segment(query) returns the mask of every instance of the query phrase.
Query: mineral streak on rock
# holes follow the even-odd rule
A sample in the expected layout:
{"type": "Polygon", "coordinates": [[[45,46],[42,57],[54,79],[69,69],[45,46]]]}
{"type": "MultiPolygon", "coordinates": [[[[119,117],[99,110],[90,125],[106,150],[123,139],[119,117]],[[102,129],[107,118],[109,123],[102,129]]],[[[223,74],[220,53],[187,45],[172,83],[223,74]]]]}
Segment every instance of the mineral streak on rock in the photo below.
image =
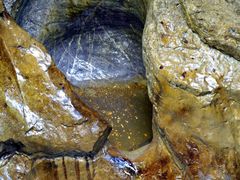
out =
{"type": "MultiPolygon", "coordinates": [[[[239,177],[240,161],[239,157],[240,149],[240,123],[239,87],[240,84],[238,71],[240,67],[239,61],[215,49],[210,47],[201,40],[202,35],[195,34],[187,24],[185,14],[179,1],[175,0],[153,0],[149,7],[143,38],[143,43],[144,57],[150,89],[150,98],[154,106],[156,126],[161,137],[178,167],[184,172],[188,172],[188,177],[200,179],[210,178],[223,179],[229,178],[236,179],[239,177]]],[[[192,6],[197,3],[203,5],[202,1],[184,1],[186,6],[195,10],[192,6]]],[[[210,32],[209,37],[214,38],[219,35],[216,34],[212,37],[210,32]]],[[[221,18],[221,13],[218,17],[213,17],[213,19],[217,19],[221,18]]],[[[219,26],[215,30],[222,30],[219,26]]],[[[209,9],[214,7],[207,6],[209,9]]],[[[233,22],[238,19],[237,16],[233,22]]],[[[221,43],[216,41],[217,45],[221,43]]]]}
{"type": "Polygon", "coordinates": [[[39,158],[35,160],[31,159],[31,157],[23,154],[16,154],[2,167],[0,167],[0,177],[4,179],[13,179],[15,178],[24,180],[25,179],[35,179],[44,180],[57,179],[59,180],[74,179],[78,180],[83,179],[88,179],[99,180],[105,177],[110,180],[125,179],[130,179],[135,175],[127,173],[132,171],[130,170],[135,170],[133,165],[126,160],[118,157],[113,157],[109,155],[100,156],[94,159],[90,159],[81,157],[72,157],[66,156],[54,158],[39,158]],[[105,175],[108,174],[108,176],[105,175]]]}
{"type": "MultiPolygon", "coordinates": [[[[92,179],[96,180],[105,177],[105,179],[130,179],[136,176],[138,171],[136,166],[130,161],[122,155],[119,151],[113,150],[109,151],[110,146],[106,145],[97,155],[93,157],[77,155],[73,153],[63,154],[57,154],[53,155],[45,154],[41,152],[27,155],[26,153],[20,152],[21,144],[12,140],[8,141],[0,144],[12,150],[17,150],[9,157],[0,159],[0,175],[1,179],[37,179],[41,180],[60,179],[92,179]],[[107,173],[110,176],[106,176],[107,173]]],[[[1,151],[2,146],[0,146],[1,151]]]]}
{"type": "Polygon", "coordinates": [[[18,27],[5,11],[0,20],[0,67],[1,71],[0,80],[0,117],[1,125],[0,134],[1,132],[0,140],[4,141],[11,138],[21,142],[25,145],[25,151],[30,152],[44,151],[45,152],[71,151],[71,150],[91,152],[94,145],[102,134],[109,129],[107,123],[100,118],[97,113],[90,109],[82,103],[72,90],[62,73],[54,65],[51,58],[46,52],[45,48],[39,43],[30,37],[27,32],[18,27]]]}

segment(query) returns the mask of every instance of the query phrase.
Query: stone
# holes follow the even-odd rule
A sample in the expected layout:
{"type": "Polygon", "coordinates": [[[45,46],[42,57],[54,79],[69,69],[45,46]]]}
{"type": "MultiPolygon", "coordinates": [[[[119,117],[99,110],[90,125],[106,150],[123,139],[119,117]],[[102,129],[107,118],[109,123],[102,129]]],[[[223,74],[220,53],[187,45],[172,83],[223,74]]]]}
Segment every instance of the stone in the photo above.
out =
{"type": "Polygon", "coordinates": [[[61,72],[55,66],[51,58],[47,53],[45,47],[30,37],[29,34],[19,27],[5,11],[0,20],[0,67],[1,71],[0,80],[0,119],[1,123],[0,134],[0,141],[5,141],[9,139],[13,139],[21,142],[24,146],[22,151],[31,153],[40,151],[46,153],[59,153],[72,150],[87,153],[96,153],[102,147],[112,128],[97,113],[86,106],[73,91],[71,87],[61,72]]]}
{"type": "Polygon", "coordinates": [[[25,177],[30,173],[32,165],[32,162],[30,158],[26,155],[22,154],[18,154],[11,157],[11,159],[3,161],[4,160],[1,160],[0,165],[0,178],[3,179],[11,179],[15,178],[19,180],[23,180],[27,178],[25,177]]]}
{"type": "Polygon", "coordinates": [[[148,98],[145,75],[145,70],[142,58],[142,38],[143,24],[145,17],[147,2],[142,3],[142,0],[120,1],[111,0],[103,1],[96,0],[80,1],[73,1],[33,0],[27,2],[21,6],[15,18],[18,24],[28,32],[35,38],[43,43],[53,58],[57,66],[64,74],[73,87],[74,92],[80,96],[81,100],[89,106],[97,110],[113,127],[113,132],[110,136],[110,141],[118,147],[125,150],[133,150],[147,143],[152,140],[151,123],[151,106],[148,98]],[[127,125],[130,129],[125,129],[127,125]]]}
{"type": "Polygon", "coordinates": [[[22,4],[23,2],[24,4],[24,0],[3,0],[3,3],[6,11],[13,17],[15,17],[17,13],[20,8],[20,7],[22,4]]]}
{"type": "Polygon", "coordinates": [[[114,179],[114,180],[121,179],[130,179],[131,176],[134,176],[135,166],[126,159],[121,158],[112,156],[108,154],[102,154],[94,159],[90,159],[82,157],[76,157],[66,156],[51,158],[47,157],[43,157],[33,158],[24,154],[15,154],[12,158],[7,161],[4,166],[0,167],[0,177],[4,179],[13,179],[15,178],[24,180],[25,179],[37,179],[41,180],[52,179],[57,179],[61,180],[68,179],[88,179],[99,180],[104,177],[109,180],[114,179]],[[106,174],[111,175],[106,177],[106,174]]]}
{"type": "Polygon", "coordinates": [[[240,2],[237,0],[207,0],[203,1],[195,0],[180,0],[181,4],[182,4],[188,24],[194,32],[198,33],[201,40],[208,44],[208,45],[217,49],[239,60],[240,60],[240,20],[239,22],[240,16],[240,2]]]}
{"type": "MultiPolygon", "coordinates": [[[[178,167],[189,178],[203,179],[208,178],[224,179],[229,178],[235,179],[239,176],[240,130],[239,115],[240,110],[239,101],[239,75],[238,71],[240,65],[238,60],[223,53],[202,40],[202,36],[193,32],[196,30],[188,26],[185,9],[178,0],[153,0],[150,4],[149,8],[143,36],[143,52],[149,86],[149,94],[154,110],[154,120],[156,130],[163,141],[178,167]]],[[[193,5],[189,2],[186,6],[191,7],[198,1],[191,1],[193,5]]],[[[216,28],[216,31],[221,30],[221,28],[216,28]]],[[[214,17],[215,20],[221,17],[214,17]]],[[[210,33],[208,36],[213,38],[210,33]]],[[[225,16],[229,16],[226,12],[225,16]]]]}
{"type": "MultiPolygon", "coordinates": [[[[100,112],[103,117],[111,116],[112,110],[108,112],[103,111],[110,109],[107,100],[115,106],[122,94],[112,93],[116,83],[122,87],[129,86],[126,76],[110,73],[116,70],[107,67],[106,71],[111,78],[100,77],[96,79],[90,77],[91,81],[87,82],[82,78],[77,81],[68,77],[71,82],[78,87],[71,86],[53,64],[49,65],[46,51],[42,45],[29,37],[11,21],[7,14],[3,12],[0,26],[2,35],[0,39],[1,54],[0,68],[4,74],[0,78],[0,90],[1,121],[3,136],[0,143],[0,156],[5,158],[1,160],[4,164],[0,169],[0,177],[14,177],[36,179],[72,178],[74,179],[85,178],[101,179],[109,174],[105,179],[129,179],[133,178],[142,179],[237,179],[240,175],[240,124],[239,85],[238,22],[238,18],[233,20],[228,18],[238,17],[239,1],[219,1],[157,0],[142,1],[148,9],[143,38],[143,53],[147,76],[150,99],[153,105],[153,138],[151,143],[131,152],[118,151],[104,144],[110,131],[106,122],[81,102],[79,98],[100,112]],[[40,142],[25,136],[30,132],[36,132],[37,125],[23,136],[21,128],[26,117],[22,117],[10,103],[9,97],[34,110],[44,117],[43,112],[33,108],[39,105],[33,96],[27,93],[30,92],[44,99],[40,92],[47,94],[42,83],[48,81],[61,90],[63,81],[65,82],[63,91],[70,100],[77,111],[83,113],[83,118],[89,115],[94,122],[103,123],[102,134],[98,133],[92,144],[77,146],[68,141],[64,146],[61,138],[55,148],[56,140],[49,142],[53,144],[43,147],[38,144],[33,147],[32,142],[40,142]],[[33,78],[36,72],[41,78],[38,86],[24,87],[25,82],[33,78]],[[32,69],[22,67],[20,62],[29,62],[35,60],[38,67],[31,65],[32,69]],[[41,50],[44,57],[33,58],[37,48],[41,50]],[[14,34],[18,37],[19,41],[14,40],[9,34],[14,34]],[[33,151],[37,147],[45,152],[33,151]],[[28,87],[37,87],[39,91],[35,90],[28,87]],[[79,151],[83,147],[89,151],[79,151]],[[7,91],[12,96],[6,96],[7,91]],[[103,86],[104,83],[111,86],[103,86]]],[[[132,38],[136,40],[141,36],[133,36],[128,23],[119,21],[111,22],[118,15],[127,21],[134,20],[133,28],[138,34],[142,29],[137,27],[143,22],[138,10],[130,13],[119,8],[108,10],[111,5],[120,3],[118,7],[126,7],[126,1],[108,1],[96,5],[97,1],[82,1],[83,4],[73,1],[69,16],[63,17],[61,13],[69,12],[67,8],[63,12],[53,11],[52,7],[59,7],[53,4],[43,4],[43,9],[36,6],[39,1],[32,1],[33,4],[28,4],[23,11],[19,11],[18,18],[22,18],[24,13],[38,7],[41,13],[45,11],[48,18],[40,18],[44,22],[33,21],[34,28],[29,25],[28,31],[37,33],[36,37],[45,44],[50,51],[54,50],[68,48],[66,52],[74,52],[74,38],[69,36],[67,27],[75,33],[75,26],[81,32],[88,31],[90,37],[97,34],[92,32],[96,26],[96,22],[100,22],[100,28],[113,28],[120,23],[127,41],[132,38]],[[47,28],[49,17],[58,17],[62,20],[47,28]],[[82,24],[82,19],[87,19],[88,29],[82,24]],[[76,12],[80,14],[72,19],[66,19],[76,12]],[[91,12],[96,12],[92,20],[87,18],[91,12]],[[109,13],[106,21],[100,19],[109,13]],[[63,40],[66,40],[64,45],[59,45],[63,40]],[[76,22],[80,22],[82,30],[76,22]],[[55,16],[48,15],[55,12],[55,16]],[[58,42],[53,46],[54,41],[58,42]]],[[[129,77],[130,83],[138,75],[136,82],[144,81],[144,72],[138,69],[134,75],[128,68],[124,70],[129,77]]],[[[60,102],[60,109],[48,110],[51,114],[55,111],[63,114],[66,122],[71,124],[71,118],[64,114],[65,110],[60,102]]],[[[100,45],[92,49],[98,52],[104,52],[100,45]]],[[[138,63],[133,65],[139,68],[143,67],[139,58],[138,63]]],[[[47,101],[47,105],[55,106],[55,102],[47,101]]],[[[114,62],[114,57],[111,53],[110,58],[109,62],[114,62]]],[[[62,4],[65,8],[71,1],[67,1],[62,4]]],[[[89,137],[84,135],[83,142],[87,142],[89,137]]],[[[86,38],[80,44],[90,43],[86,38]]],[[[31,13],[23,20],[27,23],[31,13]]],[[[63,60],[67,61],[70,56],[65,55],[63,60]]],[[[62,72],[67,74],[69,66],[62,72]]],[[[130,53],[139,52],[132,48],[130,53]]],[[[87,58],[83,57],[84,63],[88,63],[87,58]]],[[[75,54],[84,55],[83,51],[75,54]]],[[[107,31],[97,31],[101,34],[107,31]]],[[[54,94],[50,88],[50,95],[54,94]]],[[[121,59],[122,63],[127,59],[121,59]]],[[[91,44],[98,43],[98,40],[91,44]]],[[[95,126],[91,125],[87,129],[95,126]]]]}
{"type": "Polygon", "coordinates": [[[52,0],[44,1],[33,0],[26,2],[19,12],[16,17],[18,24],[30,33],[34,37],[41,41],[45,45],[49,52],[53,57],[58,68],[64,73],[67,78],[73,85],[78,86],[88,85],[92,83],[98,84],[107,81],[120,82],[144,77],[145,71],[143,64],[141,53],[141,38],[143,27],[143,17],[141,7],[134,7],[134,9],[140,9],[139,13],[132,10],[131,3],[111,1],[89,1],[87,6],[85,2],[79,2],[75,4],[68,1],[57,2],[52,0]]]}

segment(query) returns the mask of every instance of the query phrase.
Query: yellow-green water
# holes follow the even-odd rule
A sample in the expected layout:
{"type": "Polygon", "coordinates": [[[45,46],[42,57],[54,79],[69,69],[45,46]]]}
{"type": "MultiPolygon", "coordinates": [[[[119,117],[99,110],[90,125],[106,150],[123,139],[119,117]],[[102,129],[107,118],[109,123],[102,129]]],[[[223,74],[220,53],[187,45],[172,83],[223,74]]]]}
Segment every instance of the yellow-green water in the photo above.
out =
{"type": "Polygon", "coordinates": [[[151,141],[152,137],[152,126],[151,122],[152,116],[152,106],[148,98],[146,83],[145,81],[143,82],[132,82],[125,84],[112,84],[107,86],[95,87],[91,87],[76,89],[77,92],[85,103],[92,108],[99,112],[101,116],[105,119],[112,125],[113,129],[109,139],[112,144],[121,149],[130,151],[135,149],[151,141]]]}

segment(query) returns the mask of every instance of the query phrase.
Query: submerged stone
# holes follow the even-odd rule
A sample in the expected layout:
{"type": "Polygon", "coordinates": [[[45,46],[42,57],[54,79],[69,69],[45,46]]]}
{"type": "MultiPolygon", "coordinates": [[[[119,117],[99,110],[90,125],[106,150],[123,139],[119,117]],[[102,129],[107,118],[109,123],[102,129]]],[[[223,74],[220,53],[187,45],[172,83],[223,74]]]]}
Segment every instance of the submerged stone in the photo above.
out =
{"type": "Polygon", "coordinates": [[[54,58],[57,65],[65,74],[72,84],[79,86],[91,83],[111,82],[126,81],[135,78],[140,78],[144,77],[144,68],[141,53],[141,35],[143,27],[142,23],[138,18],[131,14],[109,8],[98,6],[99,7],[94,7],[84,10],[80,15],[76,15],[70,22],[66,22],[63,26],[63,31],[61,36],[54,38],[49,37],[44,43],[54,58]]]}

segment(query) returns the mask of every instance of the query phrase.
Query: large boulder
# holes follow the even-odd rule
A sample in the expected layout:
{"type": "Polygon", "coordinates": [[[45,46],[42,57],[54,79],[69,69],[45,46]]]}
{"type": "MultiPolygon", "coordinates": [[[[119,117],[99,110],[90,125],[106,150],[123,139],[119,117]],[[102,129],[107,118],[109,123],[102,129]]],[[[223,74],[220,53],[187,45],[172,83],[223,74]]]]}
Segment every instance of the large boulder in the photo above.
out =
{"type": "Polygon", "coordinates": [[[240,75],[239,71],[240,65],[237,54],[230,54],[237,51],[237,39],[233,41],[229,39],[222,39],[226,31],[225,27],[229,28],[229,24],[238,26],[239,19],[235,12],[231,12],[227,6],[216,1],[210,5],[210,1],[153,0],[150,4],[147,17],[143,38],[144,58],[149,86],[149,94],[154,107],[154,118],[159,135],[164,141],[175,160],[183,172],[187,172],[188,177],[193,178],[209,178],[224,179],[230,177],[234,179],[239,178],[240,160],[240,108],[239,99],[240,75]],[[203,16],[203,20],[198,19],[196,26],[188,26],[189,22],[189,18],[193,18],[193,9],[199,16],[203,13],[212,12],[207,16],[203,16]],[[216,27],[211,32],[199,23],[201,21],[212,23],[216,23],[216,27]],[[222,44],[233,47],[233,51],[230,52],[223,48],[222,44]],[[204,31],[204,35],[200,33],[196,27],[204,31]],[[233,57],[226,55],[222,51],[232,55],[233,57]],[[217,24],[218,19],[221,19],[221,23],[217,24]],[[222,6],[223,7],[216,12],[214,11],[222,6]],[[208,8],[206,12],[201,7],[208,8]],[[228,16],[233,17],[229,21],[228,16]],[[223,30],[223,33],[215,34],[223,30]],[[222,28],[221,24],[227,25],[222,28]],[[196,30],[199,34],[192,32],[196,30]],[[210,38],[206,40],[205,35],[210,38]],[[214,41],[215,45],[210,43],[214,41]],[[222,11],[218,15],[218,11],[222,11]],[[221,18],[223,14],[225,18],[221,18]]]}
{"type": "Polygon", "coordinates": [[[24,146],[25,151],[30,152],[42,151],[47,153],[52,152],[58,152],[74,150],[88,152],[92,152],[98,149],[95,145],[99,139],[106,139],[111,129],[109,125],[103,120],[99,116],[96,112],[92,110],[82,103],[78,96],[73,92],[71,87],[61,72],[57,69],[52,60],[42,45],[32,38],[12,20],[6,12],[2,12],[0,19],[0,67],[1,71],[0,80],[0,120],[1,124],[0,133],[0,141],[5,141],[9,139],[13,139],[21,142],[24,146]]]}

